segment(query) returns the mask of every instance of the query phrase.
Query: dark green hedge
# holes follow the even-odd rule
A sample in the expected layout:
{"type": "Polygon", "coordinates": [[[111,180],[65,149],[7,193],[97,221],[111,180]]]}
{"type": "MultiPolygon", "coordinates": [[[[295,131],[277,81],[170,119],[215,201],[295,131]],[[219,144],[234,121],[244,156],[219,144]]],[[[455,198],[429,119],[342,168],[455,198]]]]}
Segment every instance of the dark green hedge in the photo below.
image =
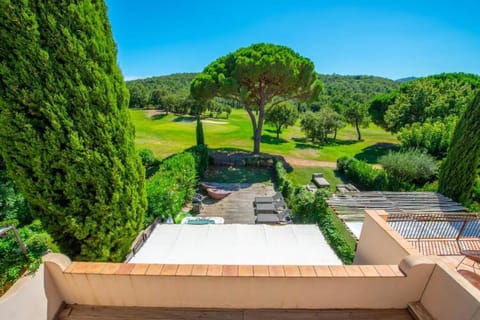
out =
{"type": "Polygon", "coordinates": [[[164,160],[158,165],[157,170],[147,181],[147,192],[148,206],[145,221],[146,224],[150,224],[155,218],[159,217],[165,219],[170,216],[174,217],[180,212],[183,205],[191,201],[196,189],[198,182],[198,177],[201,176],[208,166],[208,150],[206,146],[200,145],[186,150],[186,151],[170,157],[164,160]]]}

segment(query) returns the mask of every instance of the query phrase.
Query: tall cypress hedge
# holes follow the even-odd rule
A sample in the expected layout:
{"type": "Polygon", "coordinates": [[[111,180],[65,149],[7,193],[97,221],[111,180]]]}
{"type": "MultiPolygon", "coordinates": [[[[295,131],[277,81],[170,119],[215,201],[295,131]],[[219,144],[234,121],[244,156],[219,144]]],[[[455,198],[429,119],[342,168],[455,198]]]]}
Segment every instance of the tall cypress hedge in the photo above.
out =
{"type": "Polygon", "coordinates": [[[128,114],[128,93],[116,59],[116,49],[103,1],[84,0],[68,1],[0,0],[0,151],[9,172],[35,213],[42,219],[45,226],[64,252],[77,259],[121,261],[128,250],[130,244],[142,226],[146,204],[144,169],[134,149],[134,130],[128,114]]]}
{"type": "Polygon", "coordinates": [[[445,195],[463,203],[468,205],[471,201],[471,194],[477,173],[477,169],[480,164],[480,92],[478,92],[472,103],[467,108],[465,112],[460,119],[454,132],[447,155],[447,157],[439,176],[439,191],[445,195]]]}

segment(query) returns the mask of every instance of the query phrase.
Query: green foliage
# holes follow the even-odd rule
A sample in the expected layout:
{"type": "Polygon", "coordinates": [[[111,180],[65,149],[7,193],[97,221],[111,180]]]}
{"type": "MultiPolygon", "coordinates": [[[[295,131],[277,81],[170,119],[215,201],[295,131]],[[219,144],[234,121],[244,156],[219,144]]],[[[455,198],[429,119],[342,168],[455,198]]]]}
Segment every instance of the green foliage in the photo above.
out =
{"type": "Polygon", "coordinates": [[[159,169],[156,174],[147,181],[147,188],[148,207],[146,215],[145,223],[148,224],[158,217],[165,219],[170,216],[175,217],[180,211],[184,203],[190,201],[194,194],[198,182],[197,173],[197,166],[195,158],[192,152],[184,152],[173,156],[165,160],[160,164],[159,169]]]}
{"type": "Polygon", "coordinates": [[[345,108],[343,113],[346,120],[350,124],[355,127],[357,133],[357,137],[358,141],[362,140],[360,129],[360,127],[368,127],[370,119],[368,112],[368,108],[367,104],[363,104],[359,102],[354,102],[349,105],[345,108]]]}
{"type": "Polygon", "coordinates": [[[254,153],[260,153],[260,141],[265,113],[270,108],[283,101],[295,99],[301,101],[313,101],[318,95],[321,89],[321,83],[316,78],[313,63],[308,59],[301,56],[286,46],[259,43],[240,49],[214,61],[192,80],[190,90],[191,94],[197,101],[208,101],[215,97],[220,97],[237,101],[245,108],[250,117],[253,129],[254,145],[254,153]]]}
{"type": "Polygon", "coordinates": [[[185,152],[190,152],[194,156],[196,167],[196,171],[198,176],[203,177],[206,170],[207,170],[209,163],[210,157],[209,159],[209,154],[208,147],[205,145],[198,145],[185,150],[185,152]]]}
{"type": "Polygon", "coordinates": [[[426,154],[416,150],[410,150],[402,152],[391,152],[383,156],[378,160],[388,174],[401,182],[412,183],[419,185],[423,185],[427,182],[431,181],[435,178],[437,170],[437,166],[434,158],[426,154]]]}
{"type": "Polygon", "coordinates": [[[150,149],[145,148],[138,150],[138,153],[141,159],[143,165],[147,170],[156,164],[157,161],[153,153],[150,149]]]}
{"type": "Polygon", "coordinates": [[[328,194],[318,190],[314,197],[314,201],[311,209],[316,213],[316,222],[330,245],[335,251],[344,264],[352,264],[355,254],[356,246],[356,242],[345,225],[328,206],[326,199],[328,198],[328,194]]]}
{"type": "Polygon", "coordinates": [[[23,196],[19,191],[13,180],[7,176],[6,168],[2,158],[0,156],[0,221],[11,220],[15,220],[22,226],[31,223],[32,219],[31,212],[23,196]]]}
{"type": "Polygon", "coordinates": [[[292,216],[297,223],[317,223],[323,234],[340,259],[346,264],[352,264],[355,252],[355,241],[345,226],[328,207],[326,200],[328,197],[328,191],[319,191],[314,195],[306,190],[303,186],[295,185],[290,181],[284,168],[282,162],[276,161],[275,167],[277,178],[277,189],[281,191],[289,207],[292,211],[292,216]]]}
{"type": "Polygon", "coordinates": [[[277,190],[279,190],[282,194],[285,199],[289,199],[292,196],[294,187],[292,183],[288,178],[287,173],[282,163],[278,161],[275,161],[275,169],[277,181],[277,190]]]}
{"type": "Polygon", "coordinates": [[[276,130],[276,136],[278,140],[281,132],[282,128],[286,128],[295,124],[299,116],[297,109],[293,104],[289,103],[283,103],[274,106],[268,110],[265,116],[265,122],[274,126],[276,130]]]}
{"type": "Polygon", "coordinates": [[[409,124],[418,123],[423,123],[430,119],[432,121],[441,121],[449,116],[460,116],[473,98],[475,89],[480,88],[480,77],[472,74],[456,73],[450,73],[431,76],[414,80],[403,85],[395,96],[393,103],[389,105],[384,115],[384,121],[388,129],[393,132],[397,132],[402,128],[409,124]]]}
{"type": "Polygon", "coordinates": [[[428,121],[422,124],[420,123],[415,123],[408,125],[401,129],[397,137],[402,143],[402,147],[406,149],[415,149],[424,151],[438,158],[442,158],[446,155],[448,147],[450,143],[452,135],[458,119],[456,116],[450,116],[441,121],[434,122],[428,121]]]}
{"type": "Polygon", "coordinates": [[[13,0],[0,3],[0,62],[0,152],[19,189],[45,227],[61,247],[62,251],[76,259],[121,261],[129,249],[130,244],[143,225],[145,203],[144,172],[134,147],[134,130],[128,114],[128,93],[116,60],[116,50],[103,1],[47,2],[13,0]]]}
{"type": "MultiPolygon", "coordinates": [[[[357,160],[353,158],[346,157],[338,158],[337,165],[337,169],[356,185],[359,189],[368,191],[371,190],[389,190],[389,180],[384,170],[374,169],[368,164],[362,161],[357,160]]],[[[395,189],[390,191],[396,191],[395,189]]]]}
{"type": "Polygon", "coordinates": [[[460,119],[454,132],[445,162],[440,172],[439,181],[439,191],[443,194],[457,201],[460,201],[468,206],[472,201],[472,192],[475,182],[478,177],[477,170],[480,164],[480,92],[478,92],[475,98],[467,108],[465,112],[460,119]]]}
{"type": "MultiPolygon", "coordinates": [[[[44,230],[40,221],[35,219],[31,224],[18,228],[18,232],[26,247],[28,252],[28,256],[24,255],[12,231],[8,231],[8,236],[0,238],[0,295],[4,293],[21,275],[24,271],[33,272],[38,268],[41,262],[41,256],[49,249],[58,253],[58,248],[48,233],[44,230]]],[[[9,224],[0,221],[0,226],[4,226],[9,224]]]]}
{"type": "Polygon", "coordinates": [[[133,85],[129,86],[128,88],[130,95],[129,104],[130,108],[146,108],[149,102],[149,94],[145,86],[144,86],[140,83],[141,84],[133,85]]]}
{"type": "Polygon", "coordinates": [[[205,145],[204,136],[203,126],[199,116],[197,116],[196,131],[196,140],[197,146],[204,145],[205,145]]]}
{"type": "Polygon", "coordinates": [[[130,108],[155,109],[164,110],[167,114],[170,112],[185,114],[195,114],[199,111],[201,113],[207,110],[218,118],[222,113],[226,113],[227,119],[232,107],[237,107],[234,103],[218,98],[200,104],[191,98],[190,93],[190,84],[197,73],[180,73],[170,75],[127,81],[127,86],[130,92],[130,108]]]}
{"type": "Polygon", "coordinates": [[[338,130],[345,126],[341,116],[330,108],[326,107],[321,109],[317,112],[313,112],[309,111],[305,113],[302,117],[300,124],[307,137],[311,139],[314,144],[316,140],[323,144],[328,142],[328,134],[333,134],[333,137],[335,140],[337,131],[338,130]]]}
{"type": "Polygon", "coordinates": [[[325,89],[320,95],[318,100],[314,103],[322,107],[329,107],[343,115],[344,109],[357,104],[366,105],[377,95],[386,94],[398,89],[400,87],[399,83],[389,79],[379,77],[358,75],[354,76],[345,76],[333,74],[334,75],[319,75],[318,77],[324,84],[325,89]]]}
{"type": "Polygon", "coordinates": [[[372,122],[383,128],[387,128],[387,124],[385,122],[384,116],[390,105],[392,105],[395,101],[396,97],[398,93],[396,92],[391,92],[386,94],[382,94],[375,97],[372,100],[369,105],[369,112],[372,122]]]}

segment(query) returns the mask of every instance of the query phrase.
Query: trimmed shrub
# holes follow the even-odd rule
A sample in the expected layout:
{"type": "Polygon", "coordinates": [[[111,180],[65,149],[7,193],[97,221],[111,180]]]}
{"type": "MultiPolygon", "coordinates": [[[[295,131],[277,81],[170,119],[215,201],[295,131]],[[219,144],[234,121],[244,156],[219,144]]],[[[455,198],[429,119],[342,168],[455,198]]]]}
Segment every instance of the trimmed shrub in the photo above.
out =
{"type": "Polygon", "coordinates": [[[286,171],[280,161],[275,160],[275,166],[277,177],[277,189],[282,192],[288,205],[292,212],[292,218],[298,223],[317,223],[327,241],[342,261],[346,264],[352,264],[355,253],[355,241],[343,223],[338,218],[333,211],[329,209],[326,200],[329,194],[327,190],[320,190],[314,195],[306,190],[303,186],[294,185],[288,178],[286,171]]]}
{"type": "Polygon", "coordinates": [[[337,169],[362,190],[369,191],[402,191],[411,190],[415,188],[413,185],[399,180],[394,176],[390,175],[383,169],[375,169],[365,162],[353,158],[343,157],[337,160],[337,169]]]}
{"type": "Polygon", "coordinates": [[[168,216],[175,217],[181,209],[184,204],[192,199],[198,182],[197,167],[197,162],[192,152],[183,152],[166,159],[160,164],[157,173],[147,181],[147,193],[148,205],[146,217],[146,224],[151,223],[155,218],[160,217],[165,220],[168,216]]]}
{"type": "Polygon", "coordinates": [[[431,181],[435,178],[437,170],[437,166],[434,158],[429,155],[413,150],[403,152],[391,152],[386,155],[382,156],[379,160],[385,171],[391,176],[395,178],[400,182],[413,183],[417,185],[423,185],[427,182],[431,181]]]}
{"type": "Polygon", "coordinates": [[[338,170],[342,173],[349,179],[357,185],[360,189],[367,190],[384,190],[388,189],[388,178],[382,170],[374,169],[368,164],[362,161],[357,160],[353,158],[342,157],[337,160],[337,166],[338,170]]]}
{"type": "Polygon", "coordinates": [[[149,149],[145,148],[139,150],[138,153],[141,159],[143,166],[147,169],[153,166],[157,161],[155,157],[153,152],[149,149]]]}
{"type": "Polygon", "coordinates": [[[204,139],[204,135],[203,126],[201,120],[199,116],[197,116],[196,129],[196,140],[197,146],[205,145],[204,139]]]}

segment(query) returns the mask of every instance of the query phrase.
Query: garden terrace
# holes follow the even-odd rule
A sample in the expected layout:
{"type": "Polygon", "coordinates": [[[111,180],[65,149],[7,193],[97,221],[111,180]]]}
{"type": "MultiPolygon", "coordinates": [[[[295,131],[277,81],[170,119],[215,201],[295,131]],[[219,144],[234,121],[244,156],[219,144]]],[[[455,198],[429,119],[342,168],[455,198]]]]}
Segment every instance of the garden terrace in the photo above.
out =
{"type": "Polygon", "coordinates": [[[208,182],[208,184],[220,189],[233,191],[231,194],[221,200],[205,199],[199,215],[201,217],[222,217],[225,224],[255,224],[255,218],[253,204],[255,197],[262,196],[271,196],[275,193],[273,186],[260,183],[212,183],[208,182]]]}

